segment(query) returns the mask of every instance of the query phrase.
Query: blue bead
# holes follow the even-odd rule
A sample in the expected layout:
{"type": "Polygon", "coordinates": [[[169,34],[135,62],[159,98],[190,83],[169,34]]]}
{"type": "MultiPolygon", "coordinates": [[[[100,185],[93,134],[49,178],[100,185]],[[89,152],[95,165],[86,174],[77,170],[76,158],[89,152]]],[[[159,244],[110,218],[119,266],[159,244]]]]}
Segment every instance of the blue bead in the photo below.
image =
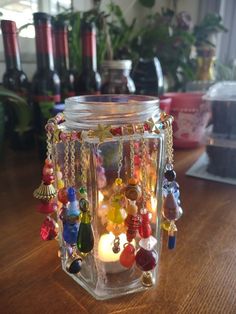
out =
{"type": "Polygon", "coordinates": [[[69,187],[68,190],[68,198],[69,202],[72,202],[76,200],[76,193],[74,188],[73,187],[69,187]]]}
{"type": "Polygon", "coordinates": [[[77,241],[79,226],[79,224],[78,223],[72,224],[65,222],[63,225],[63,237],[66,243],[71,244],[71,245],[76,243],[77,241]]]}
{"type": "Polygon", "coordinates": [[[67,212],[67,216],[79,216],[80,212],[78,208],[78,201],[75,201],[71,202],[68,206],[67,212]]]}
{"type": "Polygon", "coordinates": [[[173,235],[169,236],[168,237],[168,249],[174,249],[176,244],[176,236],[175,235],[171,236],[173,235]]]}

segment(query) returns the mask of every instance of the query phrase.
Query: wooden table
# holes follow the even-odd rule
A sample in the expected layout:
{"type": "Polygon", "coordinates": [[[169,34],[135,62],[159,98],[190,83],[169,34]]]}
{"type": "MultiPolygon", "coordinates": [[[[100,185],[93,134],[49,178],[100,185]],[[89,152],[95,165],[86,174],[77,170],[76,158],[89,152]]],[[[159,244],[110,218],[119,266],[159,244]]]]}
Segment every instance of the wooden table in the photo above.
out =
{"type": "Polygon", "coordinates": [[[145,292],[130,295],[107,301],[96,301],[67,275],[61,269],[60,262],[57,256],[57,241],[41,242],[39,235],[39,229],[43,216],[35,212],[37,201],[32,198],[32,191],[38,185],[41,171],[37,157],[34,152],[26,153],[17,153],[8,152],[1,164],[0,197],[1,202],[0,229],[1,234],[0,243],[0,310],[0,314],[31,313],[71,313],[121,314],[175,313],[204,313],[221,314],[236,313],[236,186],[227,185],[188,177],[184,174],[201,153],[202,149],[187,151],[180,151],[176,153],[176,168],[181,189],[184,214],[178,224],[179,228],[176,251],[168,251],[164,244],[162,251],[158,286],[145,292]]]}

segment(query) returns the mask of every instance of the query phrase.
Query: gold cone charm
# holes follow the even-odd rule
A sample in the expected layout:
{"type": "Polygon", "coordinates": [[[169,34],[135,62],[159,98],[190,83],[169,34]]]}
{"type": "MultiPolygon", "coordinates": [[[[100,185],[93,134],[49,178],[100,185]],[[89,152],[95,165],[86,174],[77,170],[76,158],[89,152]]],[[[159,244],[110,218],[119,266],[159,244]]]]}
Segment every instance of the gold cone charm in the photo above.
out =
{"type": "Polygon", "coordinates": [[[153,286],[154,282],[153,283],[153,278],[152,273],[148,271],[149,272],[143,272],[142,279],[141,277],[142,285],[146,287],[150,287],[153,286]]]}
{"type": "Polygon", "coordinates": [[[52,184],[47,185],[42,182],[38,188],[34,191],[33,196],[38,199],[45,201],[48,201],[56,196],[56,190],[52,184]]]}

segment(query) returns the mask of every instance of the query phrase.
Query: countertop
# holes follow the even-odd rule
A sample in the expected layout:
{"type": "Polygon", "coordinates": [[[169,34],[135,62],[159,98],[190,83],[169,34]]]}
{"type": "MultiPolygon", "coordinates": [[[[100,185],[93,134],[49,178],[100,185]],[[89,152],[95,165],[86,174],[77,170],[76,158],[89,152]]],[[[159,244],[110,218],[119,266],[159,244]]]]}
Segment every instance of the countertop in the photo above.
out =
{"type": "Polygon", "coordinates": [[[66,274],[61,268],[60,261],[57,256],[58,245],[56,241],[44,242],[40,240],[39,231],[43,218],[35,209],[37,202],[32,196],[32,191],[39,185],[41,169],[36,152],[14,152],[7,150],[0,166],[0,235],[0,314],[31,313],[71,313],[121,314],[178,313],[213,313],[236,313],[236,187],[231,185],[213,182],[185,176],[186,171],[202,153],[201,149],[177,151],[175,155],[175,166],[181,190],[181,197],[184,214],[178,222],[177,248],[173,251],[167,251],[164,238],[160,263],[158,285],[147,291],[106,301],[98,301],[93,298],[66,274]]]}

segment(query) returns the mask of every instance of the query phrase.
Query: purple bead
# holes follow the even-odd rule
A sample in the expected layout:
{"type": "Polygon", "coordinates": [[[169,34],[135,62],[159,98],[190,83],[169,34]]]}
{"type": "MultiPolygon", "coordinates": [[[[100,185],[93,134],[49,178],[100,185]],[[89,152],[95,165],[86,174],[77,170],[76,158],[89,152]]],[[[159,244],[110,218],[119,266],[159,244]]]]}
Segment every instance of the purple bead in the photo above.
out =
{"type": "Polygon", "coordinates": [[[137,267],[141,269],[143,271],[149,271],[155,268],[156,265],[158,260],[158,255],[156,251],[154,250],[149,251],[142,248],[140,248],[136,254],[136,256],[135,258],[137,267]]]}

